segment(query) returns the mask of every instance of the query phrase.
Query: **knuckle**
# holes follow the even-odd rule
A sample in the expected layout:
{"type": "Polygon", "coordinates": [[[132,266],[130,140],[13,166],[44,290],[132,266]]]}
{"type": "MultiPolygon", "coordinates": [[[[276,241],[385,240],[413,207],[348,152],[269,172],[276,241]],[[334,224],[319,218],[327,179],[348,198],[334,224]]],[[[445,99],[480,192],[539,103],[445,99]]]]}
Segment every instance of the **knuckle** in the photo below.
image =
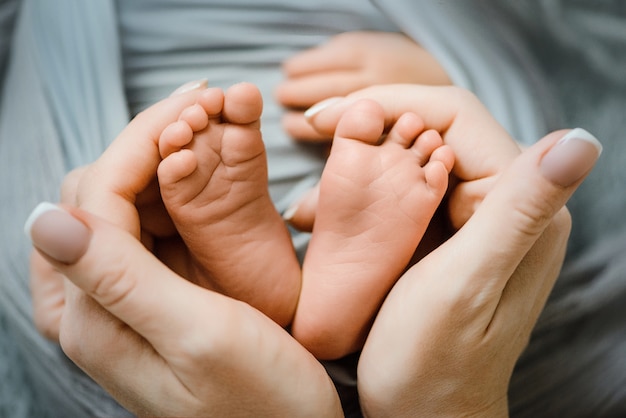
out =
{"type": "Polygon", "coordinates": [[[79,184],[81,180],[86,169],[84,166],[79,168],[75,169],[68,173],[63,180],[61,187],[61,202],[72,205],[76,204],[76,197],[79,184]]]}
{"type": "Polygon", "coordinates": [[[87,292],[106,308],[113,308],[125,302],[129,297],[137,285],[137,280],[141,277],[140,273],[130,267],[134,265],[133,261],[128,259],[128,254],[120,254],[113,260],[106,260],[106,262],[101,263],[99,267],[93,270],[101,272],[93,281],[87,292]]]}
{"type": "MultiPolygon", "coordinates": [[[[552,200],[540,194],[534,193],[529,193],[524,196],[519,196],[512,212],[512,221],[520,233],[530,236],[538,236],[544,231],[559,209],[552,200]]],[[[566,221],[560,216],[559,223],[561,224],[566,221]]],[[[560,226],[564,228],[565,224],[560,226]]]]}

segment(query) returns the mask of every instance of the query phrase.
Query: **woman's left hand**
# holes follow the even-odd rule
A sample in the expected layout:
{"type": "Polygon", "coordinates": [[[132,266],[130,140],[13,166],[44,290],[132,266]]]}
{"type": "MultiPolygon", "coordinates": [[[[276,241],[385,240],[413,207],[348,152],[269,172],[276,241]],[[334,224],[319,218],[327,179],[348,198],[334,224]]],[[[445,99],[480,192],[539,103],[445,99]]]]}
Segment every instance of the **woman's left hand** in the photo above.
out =
{"type": "Polygon", "coordinates": [[[196,94],[191,92],[160,102],[135,119],[95,163],[68,176],[64,184],[62,196],[69,203],[64,210],[54,208],[39,214],[30,225],[31,236],[37,250],[32,259],[33,291],[38,326],[51,338],[58,338],[65,353],[124,406],[138,415],[197,416],[241,416],[253,412],[259,416],[342,416],[341,407],[336,391],[323,366],[282,328],[249,305],[200,287],[186,280],[159,259],[146,247],[171,227],[151,191],[159,159],[156,139],[165,126],[175,120],[183,109],[194,103],[196,94]],[[56,313],[52,318],[42,319],[47,311],[56,313]],[[145,135],[145,126],[152,128],[153,134],[145,135]],[[90,211],[74,209],[75,204],[90,211]],[[150,222],[165,219],[164,224],[150,222]]]}

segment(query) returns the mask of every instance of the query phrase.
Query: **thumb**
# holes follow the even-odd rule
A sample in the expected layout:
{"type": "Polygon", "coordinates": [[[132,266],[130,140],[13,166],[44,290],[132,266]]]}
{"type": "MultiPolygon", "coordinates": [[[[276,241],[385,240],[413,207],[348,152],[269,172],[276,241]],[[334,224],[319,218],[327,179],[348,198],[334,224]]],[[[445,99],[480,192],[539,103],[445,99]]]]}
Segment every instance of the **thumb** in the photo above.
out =
{"type": "Polygon", "coordinates": [[[64,208],[48,203],[41,203],[33,212],[26,223],[25,230],[32,240],[34,246],[43,257],[74,284],[114,316],[132,328],[151,343],[158,351],[167,349],[167,342],[188,333],[187,325],[195,313],[189,311],[198,298],[202,299],[200,305],[216,314],[224,309],[227,297],[202,289],[183,279],[170,270],[155,257],[135,238],[128,232],[89,213],[73,208],[64,208]]]}
{"type": "Polygon", "coordinates": [[[292,227],[304,232],[311,232],[313,227],[319,195],[319,184],[309,190],[298,200],[294,203],[284,212],[283,217],[292,227]]]}
{"type": "Polygon", "coordinates": [[[483,269],[486,281],[490,277],[502,283],[491,283],[500,289],[506,285],[506,281],[513,273],[522,259],[534,244],[594,166],[603,148],[596,138],[584,130],[578,128],[568,132],[562,131],[553,132],[519,155],[503,173],[474,214],[457,234],[456,243],[462,246],[456,250],[461,252],[469,263],[464,268],[479,270],[483,269]],[[486,264],[485,255],[489,255],[490,261],[486,264]]]}
{"type": "Polygon", "coordinates": [[[83,170],[78,180],[73,180],[76,184],[74,189],[76,205],[95,214],[102,216],[138,236],[140,235],[138,215],[136,205],[137,196],[148,188],[155,179],[157,167],[161,160],[159,153],[158,140],[164,129],[171,123],[175,122],[184,109],[195,103],[207,86],[204,80],[183,85],[169,97],[158,102],[135,116],[97,160],[83,170]]]}

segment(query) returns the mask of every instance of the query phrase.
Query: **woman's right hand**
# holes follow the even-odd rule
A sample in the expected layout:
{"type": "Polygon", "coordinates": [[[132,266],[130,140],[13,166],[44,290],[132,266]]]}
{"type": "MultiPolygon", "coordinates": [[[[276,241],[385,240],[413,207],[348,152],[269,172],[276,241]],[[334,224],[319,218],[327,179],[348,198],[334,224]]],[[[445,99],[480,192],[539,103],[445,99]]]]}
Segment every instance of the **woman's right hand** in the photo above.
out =
{"type": "MultiPolygon", "coordinates": [[[[345,100],[319,107],[310,122],[318,129],[330,135],[344,110],[360,98],[374,99],[383,105],[390,126],[404,112],[412,111],[423,117],[426,127],[438,130],[455,153],[454,184],[448,200],[449,207],[440,214],[449,222],[432,222],[429,236],[436,244],[420,252],[422,258],[401,277],[390,292],[376,318],[361,355],[358,370],[358,386],[365,416],[506,416],[508,383],[514,366],[526,343],[561,268],[570,229],[569,214],[563,206],[593,167],[602,148],[596,140],[583,130],[554,132],[522,153],[476,98],[455,88],[431,88],[415,86],[381,86],[350,94],[345,100]]],[[[300,202],[292,218],[305,227],[313,222],[316,199],[313,192],[300,202]]]]}
{"type": "MultiPolygon", "coordinates": [[[[570,216],[564,205],[593,167],[601,150],[598,143],[582,130],[568,131],[552,133],[514,159],[510,166],[504,170],[486,196],[458,231],[451,233],[438,222],[432,223],[434,235],[445,242],[426,255],[407,271],[392,288],[375,320],[360,357],[357,380],[361,405],[365,416],[457,416],[508,417],[507,402],[508,384],[515,364],[524,348],[561,268],[571,226],[570,216]]],[[[314,211],[314,198],[307,205],[307,212],[314,211]]]]}
{"type": "Polygon", "coordinates": [[[568,131],[566,140],[563,131],[552,133],[521,154],[503,174],[465,225],[444,243],[414,265],[396,284],[388,296],[374,323],[360,358],[358,373],[359,393],[365,416],[455,416],[506,417],[508,384],[516,362],[527,344],[532,330],[544,306],[562,265],[571,225],[569,214],[564,205],[589,172],[599,155],[598,144],[583,130],[568,131]]]}

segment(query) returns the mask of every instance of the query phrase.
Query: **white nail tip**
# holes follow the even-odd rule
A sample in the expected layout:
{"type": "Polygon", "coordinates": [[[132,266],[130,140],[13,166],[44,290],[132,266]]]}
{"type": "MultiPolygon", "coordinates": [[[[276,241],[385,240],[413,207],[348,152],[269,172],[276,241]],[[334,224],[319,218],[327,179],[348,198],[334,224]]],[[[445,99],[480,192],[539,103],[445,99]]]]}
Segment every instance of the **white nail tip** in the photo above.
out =
{"type": "Polygon", "coordinates": [[[172,92],[171,95],[172,96],[183,94],[193,90],[198,89],[202,87],[206,87],[208,84],[208,79],[202,79],[200,80],[192,81],[184,84],[172,92]]]}
{"type": "Polygon", "coordinates": [[[298,204],[291,206],[286,210],[283,213],[282,218],[286,221],[290,221],[298,210],[298,204]]]}
{"type": "Polygon", "coordinates": [[[593,135],[581,127],[573,129],[560,140],[559,143],[565,142],[571,139],[576,139],[585,141],[593,145],[597,150],[599,155],[602,153],[603,147],[600,141],[593,135]]]}
{"type": "Polygon", "coordinates": [[[323,110],[344,99],[340,97],[334,97],[332,98],[326,99],[314,105],[308,109],[304,112],[304,116],[307,120],[323,110]]]}
{"type": "Polygon", "coordinates": [[[47,202],[42,202],[36,206],[27,219],[24,226],[24,231],[27,236],[31,239],[31,230],[33,225],[38,218],[45,213],[52,211],[64,211],[60,207],[54,204],[47,202]]]}

